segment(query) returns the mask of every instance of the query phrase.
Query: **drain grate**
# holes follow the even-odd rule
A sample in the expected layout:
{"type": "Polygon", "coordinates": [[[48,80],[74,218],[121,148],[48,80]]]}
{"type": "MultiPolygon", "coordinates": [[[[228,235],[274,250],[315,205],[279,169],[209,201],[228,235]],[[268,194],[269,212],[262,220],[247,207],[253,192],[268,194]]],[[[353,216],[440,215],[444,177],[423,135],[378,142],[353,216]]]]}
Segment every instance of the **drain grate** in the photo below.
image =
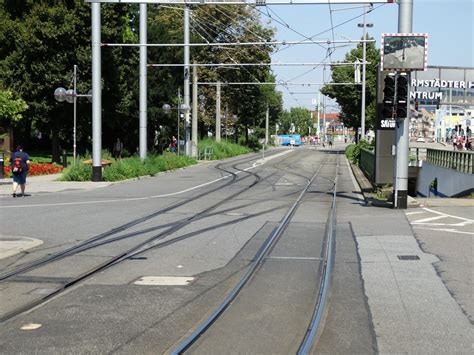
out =
{"type": "Polygon", "coordinates": [[[420,260],[419,256],[417,255],[399,255],[397,256],[399,260],[420,260]]]}

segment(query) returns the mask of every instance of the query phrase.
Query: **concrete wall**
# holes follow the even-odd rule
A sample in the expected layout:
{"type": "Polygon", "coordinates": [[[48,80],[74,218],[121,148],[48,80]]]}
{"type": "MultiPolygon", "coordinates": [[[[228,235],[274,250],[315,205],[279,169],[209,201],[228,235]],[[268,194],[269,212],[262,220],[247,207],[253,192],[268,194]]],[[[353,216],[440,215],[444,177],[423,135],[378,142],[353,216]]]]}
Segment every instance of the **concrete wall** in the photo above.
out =
{"type": "Polygon", "coordinates": [[[462,192],[474,189],[474,175],[460,172],[453,169],[449,169],[430,164],[424,161],[421,168],[418,176],[417,189],[417,194],[423,196],[433,195],[433,191],[430,192],[429,185],[437,177],[437,185],[438,195],[442,197],[450,197],[458,194],[462,192]]]}

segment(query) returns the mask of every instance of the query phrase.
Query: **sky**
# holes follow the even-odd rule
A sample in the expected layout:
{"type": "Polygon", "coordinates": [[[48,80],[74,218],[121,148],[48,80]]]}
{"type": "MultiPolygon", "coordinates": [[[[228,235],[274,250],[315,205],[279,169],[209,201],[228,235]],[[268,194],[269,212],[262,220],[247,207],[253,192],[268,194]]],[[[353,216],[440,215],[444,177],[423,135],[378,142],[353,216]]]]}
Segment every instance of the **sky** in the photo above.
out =
{"type": "MultiPolygon", "coordinates": [[[[474,67],[474,0],[413,0],[413,33],[428,33],[428,65],[443,66],[474,67]]],[[[363,21],[364,4],[351,4],[341,5],[315,4],[313,5],[280,5],[258,7],[263,22],[268,26],[276,29],[276,40],[297,41],[317,35],[314,39],[329,40],[361,39],[363,29],[356,26],[363,21]]],[[[373,4],[373,10],[366,15],[366,22],[374,25],[366,30],[370,36],[377,40],[377,48],[380,47],[381,33],[398,33],[398,4],[373,4]]],[[[277,78],[277,82],[320,83],[330,81],[330,71],[329,67],[324,71],[322,66],[315,69],[311,66],[272,66],[273,72],[277,78]]],[[[327,50],[315,44],[305,45],[301,44],[289,47],[272,55],[272,63],[320,63],[326,56],[327,50]]],[[[299,107],[314,109],[319,86],[299,86],[276,87],[283,94],[284,108],[299,107]]],[[[331,56],[332,61],[341,61],[354,45],[338,48],[331,56]]],[[[328,99],[326,103],[328,111],[337,111],[337,105],[328,99]]]]}

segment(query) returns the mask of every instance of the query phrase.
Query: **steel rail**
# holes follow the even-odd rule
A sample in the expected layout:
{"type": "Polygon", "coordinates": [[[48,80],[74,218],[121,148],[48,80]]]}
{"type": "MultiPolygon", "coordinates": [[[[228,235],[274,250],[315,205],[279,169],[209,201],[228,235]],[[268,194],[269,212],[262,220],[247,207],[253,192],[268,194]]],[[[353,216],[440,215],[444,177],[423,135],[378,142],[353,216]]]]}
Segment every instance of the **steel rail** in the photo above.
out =
{"type": "MultiPolygon", "coordinates": [[[[149,238],[135,246],[90,269],[71,280],[65,283],[49,294],[29,302],[6,313],[0,317],[0,323],[3,323],[47,301],[83,280],[116,264],[155,247],[160,246],[159,244],[152,245],[152,243],[162,239],[200,218],[207,213],[228,202],[229,198],[235,197],[251,188],[260,181],[260,176],[253,172],[240,170],[249,174],[247,177],[252,176],[256,176],[256,180],[251,184],[242,190],[237,192],[200,212],[191,217],[187,218],[176,224],[171,228],[163,232],[149,238]]],[[[92,247],[111,242],[109,239],[92,247]]],[[[88,249],[84,244],[78,253],[88,249]]],[[[238,170],[237,166],[242,162],[231,166],[234,169],[238,170]]],[[[77,254],[71,252],[62,257],[77,254]]],[[[58,260],[61,258],[54,258],[50,263],[58,260]]],[[[241,159],[247,162],[253,160],[253,158],[249,160],[241,159]]],[[[176,241],[182,241],[179,237],[176,241]]],[[[222,188],[230,184],[225,184],[222,188]]],[[[122,239],[117,236],[116,239],[122,239]]],[[[42,262],[41,266],[46,264],[42,262]]],[[[201,193],[198,197],[202,197],[201,193]]],[[[204,193],[208,194],[209,192],[204,193]]]]}
{"type": "Polygon", "coordinates": [[[331,207],[328,217],[326,235],[326,245],[324,259],[322,267],[322,277],[320,281],[318,297],[309,326],[301,343],[297,353],[299,355],[305,355],[309,353],[314,343],[315,339],[320,333],[320,328],[327,304],[333,270],[335,255],[335,237],[336,215],[336,205],[337,187],[339,167],[339,154],[336,169],[336,176],[334,181],[333,196],[331,207]]]}
{"type": "MultiPolygon", "coordinates": [[[[139,224],[147,221],[162,214],[166,213],[198,199],[208,194],[222,189],[235,182],[238,174],[227,171],[232,179],[225,184],[210,190],[207,190],[183,202],[178,202],[169,206],[154,212],[148,215],[126,223],[107,232],[102,233],[54,254],[49,255],[45,257],[34,260],[9,272],[0,275],[0,283],[5,281],[10,278],[35,269],[68,256],[72,255],[76,252],[81,252],[84,248],[93,243],[104,240],[104,239],[126,230],[139,224]]],[[[251,162],[252,160],[259,159],[259,154],[250,159],[246,158],[242,159],[237,159],[237,161],[251,162]]],[[[222,164],[219,164],[215,166],[218,170],[222,164]]]]}
{"type": "Polygon", "coordinates": [[[192,334],[183,340],[172,352],[173,355],[181,354],[189,348],[218,318],[238,295],[242,289],[256,272],[260,266],[265,257],[281,236],[288,225],[291,219],[302,199],[323,166],[321,164],[318,169],[308,181],[305,187],[301,192],[293,205],[289,209],[280,222],[277,228],[271,233],[257,253],[253,262],[245,274],[223,301],[206,320],[199,324],[192,334]]]}

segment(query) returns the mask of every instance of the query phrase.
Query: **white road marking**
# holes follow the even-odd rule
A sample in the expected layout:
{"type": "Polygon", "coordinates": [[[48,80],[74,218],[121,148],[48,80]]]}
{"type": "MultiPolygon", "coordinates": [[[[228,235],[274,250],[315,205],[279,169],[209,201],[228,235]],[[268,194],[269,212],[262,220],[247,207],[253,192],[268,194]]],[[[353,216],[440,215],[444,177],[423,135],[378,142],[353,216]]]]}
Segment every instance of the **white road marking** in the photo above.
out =
{"type": "Polygon", "coordinates": [[[449,217],[444,215],[443,216],[439,216],[426,218],[418,220],[412,221],[412,224],[426,224],[424,223],[428,222],[445,218],[449,217]]]}
{"type": "Polygon", "coordinates": [[[404,213],[407,215],[422,214],[426,212],[421,211],[417,211],[415,212],[408,212],[404,213]]]}
{"type": "Polygon", "coordinates": [[[442,212],[437,212],[439,211],[432,210],[428,208],[422,208],[425,210],[429,212],[430,212],[441,215],[447,216],[453,218],[459,219],[472,223],[474,223],[474,220],[457,216],[450,215],[442,212]]]}
{"type": "MultiPolygon", "coordinates": [[[[108,203],[121,202],[132,201],[149,200],[158,198],[174,196],[194,190],[217,182],[232,176],[231,174],[222,177],[190,188],[175,192],[166,194],[143,197],[129,198],[122,199],[104,200],[87,201],[79,202],[59,203],[45,204],[23,205],[7,206],[0,206],[0,209],[16,208],[37,207],[61,206],[82,205],[108,203]]],[[[253,166],[246,168],[241,171],[236,172],[237,175],[243,172],[254,169],[258,166],[263,165],[265,162],[290,152],[292,151],[284,151],[286,152],[279,153],[267,158],[262,162],[258,164],[254,162],[253,166]]]]}
{"type": "Polygon", "coordinates": [[[474,232],[470,232],[460,231],[455,229],[443,228],[431,228],[420,226],[414,226],[414,228],[430,230],[447,232],[451,233],[466,234],[470,235],[474,235],[474,232]]]}

